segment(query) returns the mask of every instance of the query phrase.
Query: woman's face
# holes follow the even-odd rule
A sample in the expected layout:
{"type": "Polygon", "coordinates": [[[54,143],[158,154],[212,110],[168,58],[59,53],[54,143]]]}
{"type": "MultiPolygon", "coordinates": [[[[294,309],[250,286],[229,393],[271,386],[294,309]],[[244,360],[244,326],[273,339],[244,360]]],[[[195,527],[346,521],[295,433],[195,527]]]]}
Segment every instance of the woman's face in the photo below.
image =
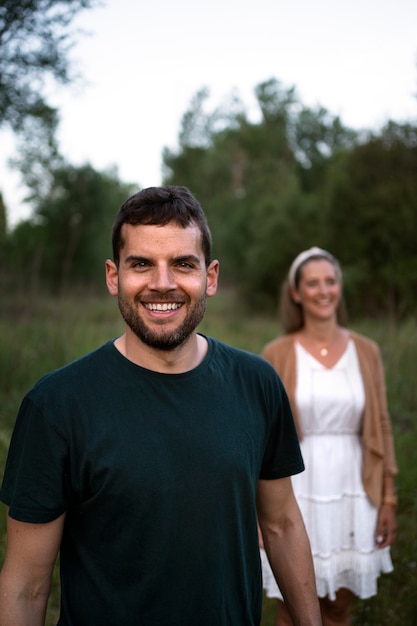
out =
{"type": "Polygon", "coordinates": [[[305,318],[321,320],[328,319],[336,316],[336,312],[341,298],[342,286],[335,267],[331,262],[325,259],[315,259],[306,262],[300,269],[300,275],[298,287],[291,289],[291,294],[295,302],[299,303],[302,307],[305,318]]]}

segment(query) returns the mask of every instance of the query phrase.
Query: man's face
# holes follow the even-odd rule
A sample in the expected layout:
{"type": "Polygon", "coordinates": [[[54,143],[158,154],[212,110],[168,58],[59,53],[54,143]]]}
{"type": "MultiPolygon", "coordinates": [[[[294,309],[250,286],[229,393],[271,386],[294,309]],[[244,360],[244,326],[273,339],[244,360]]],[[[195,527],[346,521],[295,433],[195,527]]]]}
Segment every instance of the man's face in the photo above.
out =
{"type": "Polygon", "coordinates": [[[186,228],[170,223],[164,226],[150,225],[123,225],[122,234],[124,245],[120,253],[120,260],[118,269],[112,261],[106,262],[107,282],[110,293],[117,296],[121,313],[127,325],[140,341],[153,348],[160,350],[172,350],[183,344],[194,331],[203,318],[206,306],[206,298],[215,294],[217,288],[218,262],[214,261],[206,268],[201,243],[201,232],[194,223],[186,228]]]}

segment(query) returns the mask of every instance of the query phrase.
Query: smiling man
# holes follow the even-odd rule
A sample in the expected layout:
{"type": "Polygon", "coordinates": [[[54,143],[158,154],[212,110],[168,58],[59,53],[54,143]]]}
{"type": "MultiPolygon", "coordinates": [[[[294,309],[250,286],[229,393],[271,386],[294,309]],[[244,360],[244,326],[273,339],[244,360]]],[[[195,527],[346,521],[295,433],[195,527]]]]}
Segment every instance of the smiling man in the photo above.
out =
{"type": "MultiPolygon", "coordinates": [[[[115,224],[114,261],[106,261],[107,282],[110,293],[118,297],[119,308],[126,323],[126,334],[115,343],[126,356],[126,345],[139,349],[134,362],[161,371],[180,371],[184,364],[184,357],[189,356],[193,362],[205,345],[205,340],[194,332],[203,318],[206,306],[206,298],[216,293],[219,262],[211,261],[203,255],[201,240],[203,236],[198,223],[190,223],[186,228],[173,221],[164,226],[153,224],[123,224],[121,229],[115,224]],[[119,252],[116,236],[122,236],[123,246],[119,252]],[[150,358],[148,365],[143,361],[150,358]]],[[[128,215],[130,209],[126,209],[123,219],[128,215]]],[[[210,236],[208,230],[204,237],[210,236]]]]}
{"type": "Polygon", "coordinates": [[[287,396],[277,375],[266,361],[196,332],[204,315],[207,298],[216,294],[219,262],[211,259],[211,235],[204,213],[194,196],[184,187],[147,188],[128,199],[120,208],[113,227],[113,259],[105,262],[108,292],[116,297],[125,323],[124,334],[74,362],[43,377],[24,398],[16,421],[0,496],[8,507],[8,550],[0,578],[0,623],[4,626],[40,626],[44,622],[54,563],[60,552],[61,590],[60,626],[259,626],[261,616],[261,575],[257,529],[258,519],[270,561],[296,626],[319,626],[320,620],[308,539],[292,490],[290,476],[304,470],[287,396]]]}

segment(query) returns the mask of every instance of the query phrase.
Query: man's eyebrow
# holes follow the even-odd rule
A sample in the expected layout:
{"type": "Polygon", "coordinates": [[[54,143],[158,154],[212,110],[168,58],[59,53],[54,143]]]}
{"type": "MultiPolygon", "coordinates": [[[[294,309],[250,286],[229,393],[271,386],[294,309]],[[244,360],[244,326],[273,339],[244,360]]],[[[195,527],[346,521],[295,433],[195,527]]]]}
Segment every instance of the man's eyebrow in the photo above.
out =
{"type": "MultiPolygon", "coordinates": [[[[201,261],[200,257],[194,254],[187,254],[183,255],[180,255],[172,257],[171,261],[177,263],[183,263],[187,262],[196,264],[200,265],[201,261]]],[[[149,257],[141,255],[133,255],[133,254],[126,257],[124,261],[125,264],[129,264],[137,262],[152,262],[152,257],[149,257]]]]}
{"type": "Polygon", "coordinates": [[[149,258],[139,255],[129,255],[124,261],[125,264],[128,264],[134,262],[147,261],[151,260],[149,258]]]}
{"type": "Polygon", "coordinates": [[[173,258],[173,261],[178,262],[191,262],[195,264],[200,264],[201,262],[201,258],[196,255],[192,254],[189,254],[185,255],[181,255],[173,258]]]}

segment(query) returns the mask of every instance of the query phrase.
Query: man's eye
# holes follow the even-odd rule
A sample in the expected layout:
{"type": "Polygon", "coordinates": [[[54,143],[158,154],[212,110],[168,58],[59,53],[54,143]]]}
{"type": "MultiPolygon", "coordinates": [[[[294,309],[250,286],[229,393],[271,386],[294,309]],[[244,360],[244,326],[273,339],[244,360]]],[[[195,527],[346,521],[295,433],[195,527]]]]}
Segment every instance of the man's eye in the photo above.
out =
{"type": "Polygon", "coordinates": [[[193,263],[188,261],[179,261],[174,265],[180,270],[191,270],[195,267],[193,263]]]}

